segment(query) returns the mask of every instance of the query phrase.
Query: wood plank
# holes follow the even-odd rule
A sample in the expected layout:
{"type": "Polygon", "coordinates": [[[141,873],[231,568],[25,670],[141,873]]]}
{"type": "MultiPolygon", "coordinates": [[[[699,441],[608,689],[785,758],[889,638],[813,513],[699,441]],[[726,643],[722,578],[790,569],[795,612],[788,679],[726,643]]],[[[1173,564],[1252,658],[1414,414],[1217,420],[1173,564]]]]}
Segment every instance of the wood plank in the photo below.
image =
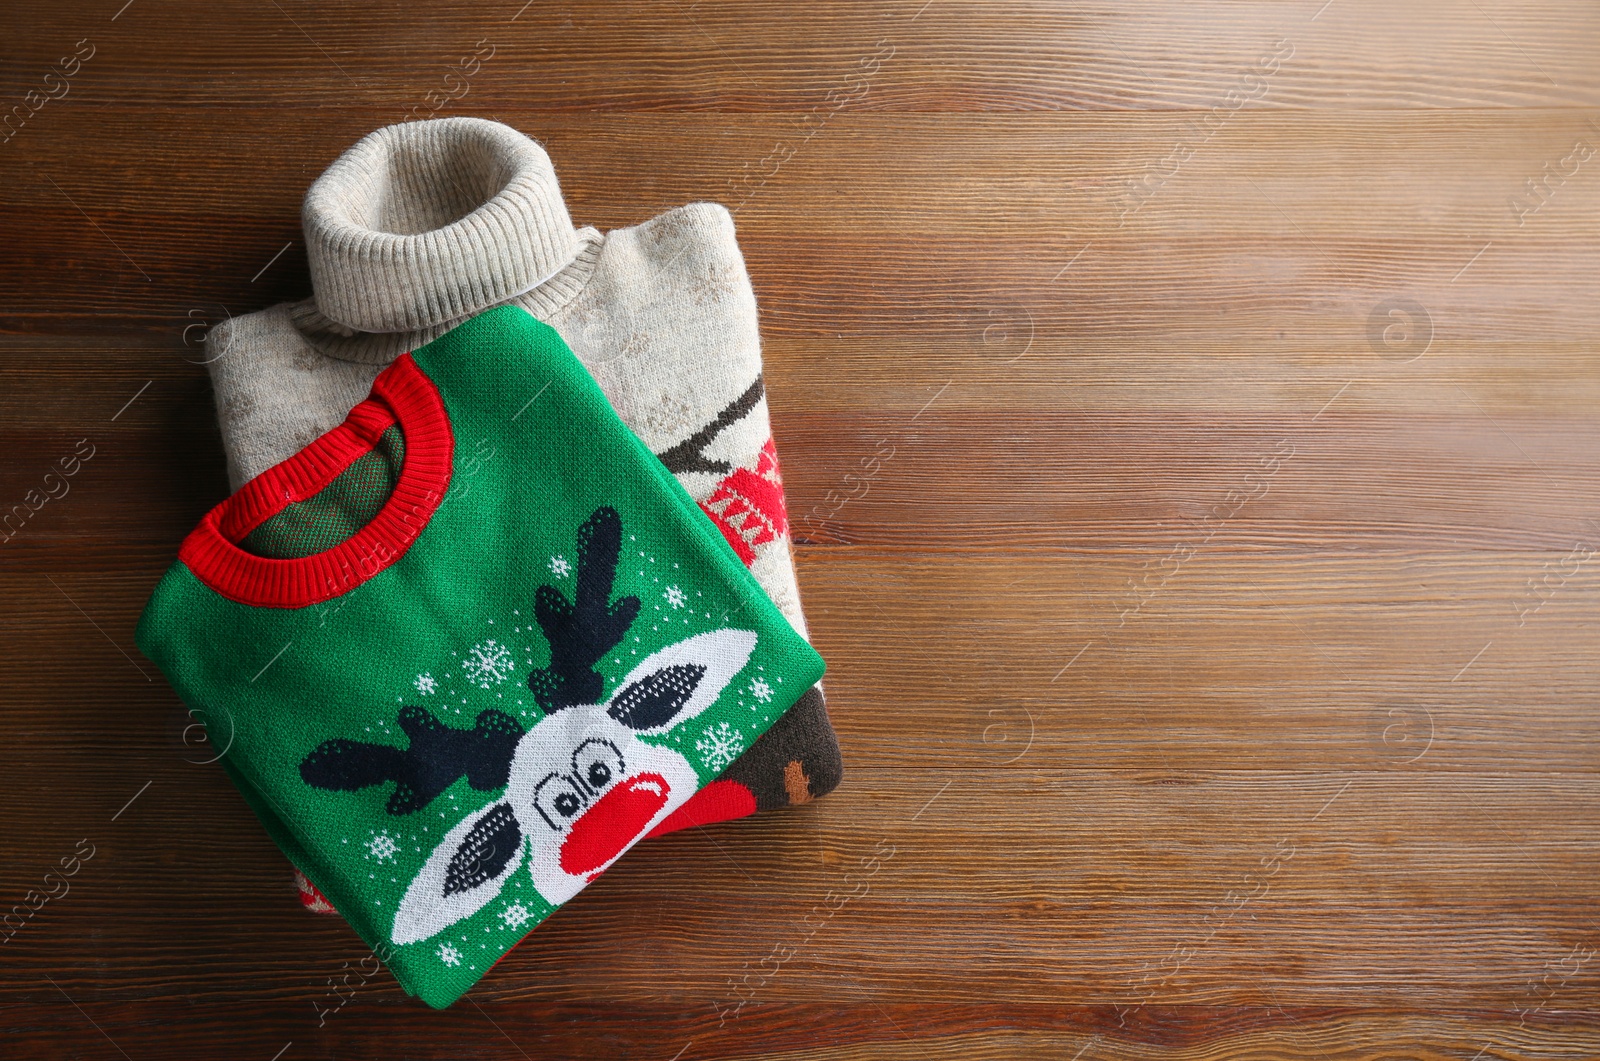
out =
{"type": "MultiPolygon", "coordinates": [[[[1590,944],[1600,848],[1594,839],[1600,808],[1593,779],[1436,774],[1420,785],[1412,776],[1381,772],[1210,776],[1170,785],[1102,770],[1042,771],[1020,764],[946,777],[940,769],[855,770],[857,780],[824,805],[657,841],[645,857],[630,857],[499,964],[480,989],[485,998],[648,1001],[666,996],[701,1004],[838,1000],[841,974],[855,969],[883,1000],[918,1001],[930,966],[941,969],[941,1002],[1265,1005],[1267,987],[1287,1004],[1470,1007],[1515,999],[1544,966],[1590,944]]],[[[114,799],[67,798],[32,864],[47,867],[85,833],[95,849],[75,888],[7,943],[14,979],[0,987],[5,1000],[43,999],[64,943],[90,936],[103,960],[93,982],[104,997],[141,997],[151,975],[133,959],[159,945],[169,959],[160,982],[194,1001],[298,998],[328,956],[363,952],[345,925],[294,908],[282,861],[219,776],[171,763],[147,767],[157,781],[118,822],[107,821],[114,799]],[[192,899],[181,927],[147,911],[175,893],[192,899]],[[196,794],[209,791],[207,814],[194,814],[196,794]]],[[[1580,979],[1573,1000],[1591,996],[1580,979]]]]}
{"type": "MultiPolygon", "coordinates": [[[[788,118],[688,116],[549,119],[532,111],[500,116],[548,140],[577,220],[611,228],[699,198],[734,204],[771,339],[855,336],[971,341],[1000,320],[1027,318],[1043,343],[1142,339],[1151,345],[1216,341],[1219,328],[1260,341],[1343,348],[1370,362],[1367,317],[1382,300],[1402,295],[1425,305],[1440,339],[1583,341],[1595,328],[1594,274],[1578,265],[1594,252],[1593,222],[1600,207],[1583,166],[1534,213],[1525,184],[1568,155],[1577,139],[1600,144],[1591,117],[1568,112],[1367,113],[1319,117],[1242,110],[1148,199],[1132,199],[1127,186],[1191,138],[1192,118],[1169,114],[898,117],[843,113],[800,149],[788,118]],[[780,142],[797,149],[765,184],[743,179],[780,142]],[[975,182],[962,178],[998,155],[1023,179],[975,182]],[[850,174],[850,209],[837,210],[844,173],[850,174]],[[940,250],[927,234],[937,217],[940,250]]],[[[189,325],[308,293],[297,216],[306,185],[360,131],[320,127],[313,140],[293,113],[237,136],[244,114],[215,116],[222,143],[201,140],[177,117],[101,137],[107,119],[83,108],[54,116],[58,136],[30,146],[30,163],[4,193],[25,208],[9,221],[25,251],[5,314],[14,330],[150,331],[179,341],[189,325]],[[88,134],[102,139],[101,166],[77,167],[71,145],[88,134]],[[285,142],[305,145],[305,163],[282,166],[274,149],[285,142]],[[102,315],[84,320],[83,286],[92,285],[102,315]]]]}
{"type": "MultiPolygon", "coordinates": [[[[1138,559],[1035,554],[968,559],[853,547],[802,552],[801,581],[829,671],[830,704],[851,761],[864,769],[983,769],[1016,760],[1038,769],[1116,768],[1182,778],[1190,771],[1267,769],[1507,772],[1592,777],[1597,723],[1586,699],[1600,675],[1591,647],[1598,603],[1587,570],[1571,585],[1529,596],[1520,575],[1539,571],[1539,557],[1522,557],[1514,575],[1503,557],[1416,556],[1243,558],[1226,554],[1198,556],[1136,612],[1126,581],[1142,576],[1138,559]]],[[[16,655],[0,662],[0,682],[63,724],[18,737],[33,761],[70,759],[74,743],[108,731],[147,759],[182,753],[183,711],[131,644],[134,624],[160,563],[139,574],[112,575],[58,570],[0,578],[0,587],[30,621],[7,630],[16,655]]]]}
{"type": "Polygon", "coordinates": [[[456,0],[426,6],[387,4],[322,11],[304,2],[262,7],[232,1],[210,5],[204,33],[179,9],[141,4],[119,16],[32,1],[10,5],[10,18],[29,30],[8,45],[26,65],[45,69],[86,34],[99,48],[72,95],[87,101],[119,100],[154,109],[175,99],[196,111],[219,104],[304,107],[339,100],[397,116],[425,102],[426,92],[489,109],[517,104],[551,110],[800,109],[823,103],[831,89],[853,99],[863,92],[849,77],[873,73],[859,104],[879,109],[955,111],[1214,107],[1266,55],[1281,54],[1280,39],[1293,43],[1266,96],[1275,105],[1332,108],[1592,106],[1600,83],[1585,41],[1599,29],[1592,6],[1573,0],[1521,3],[1511,15],[1435,0],[1389,9],[1350,3],[1151,4],[1129,9],[1068,7],[1039,1],[993,6],[911,0],[864,10],[854,5],[698,4],[687,9],[642,2],[544,9],[511,1],[490,6],[456,0]],[[442,80],[460,58],[476,52],[489,58],[466,82],[442,80]],[[227,75],[179,80],[186,69],[227,75]],[[872,56],[887,56],[879,67],[862,67],[872,56]]]}
{"type": "MultiPolygon", "coordinates": [[[[259,1014],[280,1036],[270,1046],[354,1059],[392,1058],[394,1040],[417,1041],[424,1036],[444,1054],[585,1056],[599,1044],[621,1056],[658,1056],[663,1042],[687,1058],[722,1059],[768,1057],[814,1061],[1029,1058],[1205,1061],[1219,1056],[1257,1061],[1361,1055],[1355,1051],[1399,1051],[1424,1061],[1454,1061],[1484,1050],[1483,1057],[1581,1058],[1596,1048],[1591,1015],[1572,1011],[1530,1017],[1523,1028],[1516,1011],[1390,1009],[1371,1015],[1347,1008],[1263,1005],[1233,1012],[1210,1007],[1151,1007],[1121,1026],[1114,1008],[1064,1005],[899,1003],[841,992],[855,1007],[775,1003],[745,1010],[736,1020],[719,1027],[716,1016],[673,1003],[530,1006],[522,1001],[486,1001],[460,1021],[436,1022],[385,997],[382,985],[369,985],[320,1028],[311,1006],[262,1005],[259,1014]]],[[[188,1058],[187,1044],[224,1049],[237,1023],[237,1006],[157,1002],[69,1004],[58,1000],[14,1008],[33,1038],[51,1042],[93,1034],[90,1018],[131,1055],[156,1061],[188,1058]]],[[[19,1059],[59,1057],[24,1046],[19,1059]]],[[[94,1047],[120,1057],[104,1037],[96,1036],[94,1047]]]]}

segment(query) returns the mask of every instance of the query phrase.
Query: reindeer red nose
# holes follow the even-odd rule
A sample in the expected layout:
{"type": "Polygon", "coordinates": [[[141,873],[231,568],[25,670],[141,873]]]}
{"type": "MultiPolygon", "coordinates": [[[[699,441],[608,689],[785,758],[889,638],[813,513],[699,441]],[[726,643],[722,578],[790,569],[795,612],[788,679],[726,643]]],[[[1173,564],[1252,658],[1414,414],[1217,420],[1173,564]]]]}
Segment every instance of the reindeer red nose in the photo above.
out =
{"type": "Polygon", "coordinates": [[[640,836],[667,801],[670,787],[664,777],[655,773],[644,773],[629,778],[609,791],[574,823],[561,848],[559,864],[566,873],[576,876],[587,876],[598,871],[621,853],[632,841],[640,836]]]}

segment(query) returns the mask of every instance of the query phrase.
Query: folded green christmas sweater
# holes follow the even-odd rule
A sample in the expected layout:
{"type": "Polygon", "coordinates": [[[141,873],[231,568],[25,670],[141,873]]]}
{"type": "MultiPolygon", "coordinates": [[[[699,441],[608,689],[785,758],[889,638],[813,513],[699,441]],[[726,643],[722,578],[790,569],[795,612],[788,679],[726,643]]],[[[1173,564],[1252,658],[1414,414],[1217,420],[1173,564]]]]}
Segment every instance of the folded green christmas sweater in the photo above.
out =
{"type": "Polygon", "coordinates": [[[254,480],[203,518],[156,589],[137,628],[137,642],[211,731],[233,735],[222,763],[279,846],[327,895],[409,991],[436,1008],[451,1004],[519,939],[703,788],[822,676],[823,662],[762,591],[726,540],[650,450],[630,432],[556,332],[516,307],[490,310],[390,365],[343,424],[254,480]]]}

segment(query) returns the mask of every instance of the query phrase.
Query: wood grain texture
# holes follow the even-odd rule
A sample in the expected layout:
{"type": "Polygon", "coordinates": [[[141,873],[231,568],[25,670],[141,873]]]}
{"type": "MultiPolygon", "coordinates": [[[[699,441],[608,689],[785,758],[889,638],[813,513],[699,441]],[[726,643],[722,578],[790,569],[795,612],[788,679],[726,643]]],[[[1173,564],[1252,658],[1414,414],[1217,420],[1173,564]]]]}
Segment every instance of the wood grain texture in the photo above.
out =
{"type": "Polygon", "coordinates": [[[1141,1059],[1576,1059],[1600,1056],[1600,418],[1600,66],[1600,9],[1585,0],[1240,3],[567,4],[13,2],[0,15],[0,102],[18,107],[77,49],[94,54],[0,146],[1,512],[86,439],[94,457],[0,545],[0,743],[6,750],[0,899],[18,903],[62,857],[93,847],[70,886],[0,948],[0,1056],[23,1058],[164,1058],[1141,1059]],[[213,322],[308,293],[297,211],[306,186],[349,142],[447,92],[444,71],[475,48],[494,52],[445,112],[497,117],[547,143],[577,222],[615,228],[697,198],[730,205],[756,286],[803,591],[848,769],[843,787],[812,805],[651,842],[539,929],[450,1012],[427,1012],[381,973],[325,1015],[366,950],[339,921],[302,915],[277,855],[130,634],[180,537],[226,488],[199,340],[213,322]]]}

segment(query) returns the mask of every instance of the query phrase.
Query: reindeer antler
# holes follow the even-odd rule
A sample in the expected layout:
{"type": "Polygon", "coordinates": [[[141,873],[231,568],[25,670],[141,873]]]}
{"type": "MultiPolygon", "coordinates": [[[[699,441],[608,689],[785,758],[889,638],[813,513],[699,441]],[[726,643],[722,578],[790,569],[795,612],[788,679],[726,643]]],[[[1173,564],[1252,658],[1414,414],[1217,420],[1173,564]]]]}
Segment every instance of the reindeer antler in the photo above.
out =
{"type": "Polygon", "coordinates": [[[304,758],[299,768],[303,780],[311,786],[338,791],[352,791],[391,780],[397,783],[386,807],[390,814],[409,814],[425,806],[463,775],[474,789],[491,790],[505,786],[516,746],[525,731],[512,716],[491,708],[480,713],[471,731],[445,726],[423,708],[405,705],[398,714],[398,724],[411,740],[407,749],[340,738],[326,740],[304,758]]]}
{"type": "Polygon", "coordinates": [[[609,601],[621,548],[621,520],[614,508],[604,507],[597,509],[578,530],[576,584],[571,603],[556,587],[540,586],[535,595],[535,616],[551,647],[550,665],[532,673],[527,683],[546,714],[574,705],[599,703],[605,682],[593,666],[622,640],[640,610],[639,598],[631,596],[609,601]]]}
{"type": "MultiPolygon", "coordinates": [[[[408,814],[422,808],[464,775],[473,789],[492,790],[506,785],[518,742],[526,732],[514,717],[494,709],[482,711],[470,731],[446,726],[423,708],[405,705],[398,714],[398,724],[410,739],[408,748],[337,738],[324,741],[301,761],[300,772],[307,785],[337,791],[352,791],[389,781],[397,783],[386,807],[391,814],[408,814]]],[[[530,674],[528,685],[547,714],[573,705],[599,703],[605,683],[593,665],[622,640],[641,607],[635,596],[609,601],[621,548],[621,519],[613,508],[601,507],[578,529],[576,587],[571,603],[554,586],[539,586],[535,596],[535,616],[551,646],[551,664],[530,674]]]]}

